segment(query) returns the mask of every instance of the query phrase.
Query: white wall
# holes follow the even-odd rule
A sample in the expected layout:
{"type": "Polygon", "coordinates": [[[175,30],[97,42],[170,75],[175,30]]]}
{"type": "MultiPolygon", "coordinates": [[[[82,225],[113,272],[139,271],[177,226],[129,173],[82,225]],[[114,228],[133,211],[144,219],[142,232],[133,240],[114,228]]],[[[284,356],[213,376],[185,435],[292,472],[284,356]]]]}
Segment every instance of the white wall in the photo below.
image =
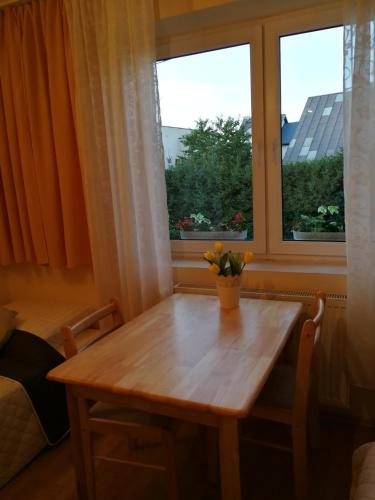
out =
{"type": "Polygon", "coordinates": [[[169,168],[172,164],[174,165],[177,157],[183,153],[183,146],[181,142],[181,138],[191,132],[192,129],[169,126],[162,126],[162,137],[164,152],[165,164],[165,168],[169,168]]]}

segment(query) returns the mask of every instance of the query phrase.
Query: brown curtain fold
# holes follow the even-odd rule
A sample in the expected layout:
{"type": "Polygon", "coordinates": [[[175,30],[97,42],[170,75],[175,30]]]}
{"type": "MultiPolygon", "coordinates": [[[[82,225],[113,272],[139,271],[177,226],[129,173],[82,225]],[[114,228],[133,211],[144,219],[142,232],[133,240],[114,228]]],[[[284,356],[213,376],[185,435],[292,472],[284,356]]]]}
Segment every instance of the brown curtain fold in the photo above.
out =
{"type": "Polygon", "coordinates": [[[73,267],[90,263],[90,250],[73,110],[73,87],[69,40],[65,26],[63,2],[58,0],[40,0],[21,6],[5,9],[0,14],[0,243],[0,265],[15,262],[32,262],[59,267],[64,266],[73,267]]]}

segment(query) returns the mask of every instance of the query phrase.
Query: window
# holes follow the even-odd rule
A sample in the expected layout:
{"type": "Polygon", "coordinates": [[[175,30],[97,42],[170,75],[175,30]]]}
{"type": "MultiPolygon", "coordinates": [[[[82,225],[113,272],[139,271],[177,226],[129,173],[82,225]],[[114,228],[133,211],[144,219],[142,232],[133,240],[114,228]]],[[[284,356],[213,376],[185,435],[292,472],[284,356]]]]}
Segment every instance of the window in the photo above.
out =
{"type": "Polygon", "coordinates": [[[310,151],[307,156],[307,160],[314,160],[316,156],[317,152],[316,150],[314,151],[310,151]]]}
{"type": "Polygon", "coordinates": [[[158,71],[169,209],[172,252],[176,256],[189,256],[205,250],[209,245],[198,238],[216,238],[214,233],[232,220],[232,214],[245,213],[247,226],[246,241],[231,241],[230,246],[233,251],[249,248],[261,255],[299,255],[345,256],[345,243],[337,241],[324,241],[322,225],[316,227],[319,240],[312,241],[294,234],[304,217],[326,223],[335,222],[337,207],[343,223],[342,154],[342,107],[343,103],[342,74],[342,44],[341,9],[330,5],[273,18],[198,30],[191,34],[171,35],[160,40],[158,71]],[[238,166],[234,158],[241,148],[222,137],[214,122],[218,116],[223,124],[230,118],[236,121],[236,126],[247,130],[248,140],[242,158],[247,157],[238,183],[232,175],[238,166]],[[192,141],[204,130],[203,125],[210,130],[209,148],[192,141]],[[234,153],[229,164],[218,151],[215,140],[219,140],[234,153]],[[220,166],[215,171],[214,181],[207,183],[206,169],[208,162],[220,166]],[[226,190],[223,197],[223,178],[226,190]],[[196,130],[198,121],[202,130],[196,130]],[[223,171],[228,177],[221,177],[223,171]]]}
{"type": "Polygon", "coordinates": [[[323,116],[329,116],[331,114],[332,108],[333,107],[328,107],[324,108],[322,115],[323,116]]]}
{"type": "Polygon", "coordinates": [[[170,159],[165,172],[166,178],[171,240],[215,240],[219,239],[252,240],[253,234],[252,172],[251,166],[252,152],[252,127],[250,69],[250,48],[249,44],[195,54],[159,62],[157,66],[161,109],[163,142],[165,157],[170,159]]]}
{"type": "Polygon", "coordinates": [[[284,155],[281,162],[282,178],[282,200],[283,240],[344,241],[344,223],[343,168],[342,143],[342,119],[337,119],[342,113],[341,101],[336,96],[342,96],[342,71],[343,31],[342,26],[326,29],[289,35],[280,37],[281,111],[289,121],[298,123],[294,139],[302,147],[290,150],[284,155]]]}

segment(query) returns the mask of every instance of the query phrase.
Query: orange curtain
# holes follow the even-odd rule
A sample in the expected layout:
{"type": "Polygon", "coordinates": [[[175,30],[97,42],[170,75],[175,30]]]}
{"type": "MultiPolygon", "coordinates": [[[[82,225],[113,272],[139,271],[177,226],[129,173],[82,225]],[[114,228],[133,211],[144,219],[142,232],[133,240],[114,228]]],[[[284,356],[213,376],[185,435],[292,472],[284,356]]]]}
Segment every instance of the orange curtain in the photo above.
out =
{"type": "Polygon", "coordinates": [[[90,263],[90,250],[74,118],[73,102],[74,98],[69,44],[62,0],[38,0],[22,6],[7,8],[0,12],[0,266],[14,263],[31,262],[58,267],[64,266],[73,267],[90,263]]]}

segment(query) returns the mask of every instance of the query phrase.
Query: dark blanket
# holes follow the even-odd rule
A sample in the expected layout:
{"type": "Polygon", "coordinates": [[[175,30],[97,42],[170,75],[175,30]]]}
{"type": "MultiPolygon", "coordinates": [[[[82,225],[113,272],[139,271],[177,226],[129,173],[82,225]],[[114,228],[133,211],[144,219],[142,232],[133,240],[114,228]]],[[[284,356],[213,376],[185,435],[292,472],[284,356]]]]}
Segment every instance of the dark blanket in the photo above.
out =
{"type": "Polygon", "coordinates": [[[27,392],[39,417],[41,423],[51,445],[58,442],[68,430],[69,426],[64,385],[46,379],[46,375],[53,368],[66,359],[54,349],[44,340],[30,333],[19,330],[15,330],[7,343],[0,351],[0,375],[12,379],[21,383],[27,392]]]}

